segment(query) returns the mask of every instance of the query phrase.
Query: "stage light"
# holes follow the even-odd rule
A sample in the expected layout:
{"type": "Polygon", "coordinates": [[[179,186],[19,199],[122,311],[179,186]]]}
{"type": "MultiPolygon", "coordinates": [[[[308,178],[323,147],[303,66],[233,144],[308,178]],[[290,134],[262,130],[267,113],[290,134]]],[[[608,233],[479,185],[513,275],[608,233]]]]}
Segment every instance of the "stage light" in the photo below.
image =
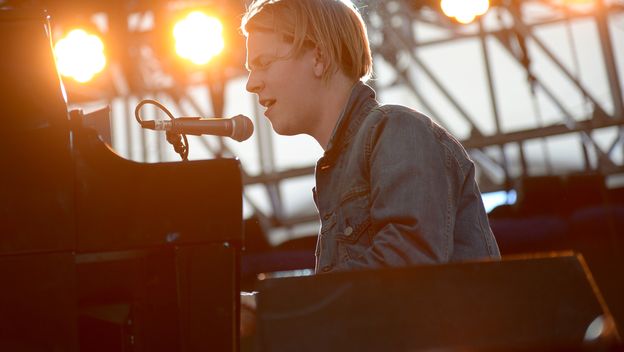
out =
{"type": "Polygon", "coordinates": [[[476,17],[485,14],[489,8],[489,0],[441,0],[440,5],[445,15],[449,17],[454,18],[460,23],[465,24],[472,22],[476,17]]]}
{"type": "Polygon", "coordinates": [[[563,4],[572,7],[576,9],[574,10],[590,10],[594,8],[596,4],[596,0],[563,0],[563,4]]]}
{"type": "Polygon", "coordinates": [[[87,33],[84,29],[74,29],[56,43],[54,49],[57,67],[61,75],[70,77],[79,82],[84,83],[92,79],[94,75],[102,71],[106,64],[106,58],[104,54],[104,45],[101,39],[96,35],[87,33]]]}
{"type": "Polygon", "coordinates": [[[203,65],[207,63],[224,49],[223,28],[222,24],[217,18],[209,16],[202,12],[198,11],[193,11],[184,18],[175,24],[173,31],[175,42],[175,48],[178,55],[198,65],[203,65]]]}

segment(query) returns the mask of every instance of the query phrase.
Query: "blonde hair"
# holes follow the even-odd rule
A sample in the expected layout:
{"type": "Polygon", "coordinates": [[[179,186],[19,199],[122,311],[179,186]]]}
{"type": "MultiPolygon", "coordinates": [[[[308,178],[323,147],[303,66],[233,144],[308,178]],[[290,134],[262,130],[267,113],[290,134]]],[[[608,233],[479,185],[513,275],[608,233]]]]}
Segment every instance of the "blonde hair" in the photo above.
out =
{"type": "Polygon", "coordinates": [[[247,10],[242,19],[241,30],[247,38],[252,31],[270,31],[281,35],[283,40],[294,44],[290,55],[296,56],[309,49],[316,47],[327,60],[327,66],[322,78],[326,81],[339,69],[350,78],[354,80],[367,80],[372,73],[372,58],[365,24],[357,9],[349,0],[254,0],[247,10]]]}

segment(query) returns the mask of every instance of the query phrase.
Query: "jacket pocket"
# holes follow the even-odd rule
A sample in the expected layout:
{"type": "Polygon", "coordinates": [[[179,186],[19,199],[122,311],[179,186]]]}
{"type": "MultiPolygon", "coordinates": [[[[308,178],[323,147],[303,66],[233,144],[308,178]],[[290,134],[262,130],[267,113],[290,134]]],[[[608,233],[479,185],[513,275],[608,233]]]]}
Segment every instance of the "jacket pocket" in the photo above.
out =
{"type": "Polygon", "coordinates": [[[341,199],[340,205],[336,212],[336,221],[334,234],[338,251],[339,262],[351,259],[356,259],[360,258],[371,244],[370,236],[362,236],[369,232],[371,223],[369,207],[369,194],[367,189],[357,189],[346,193],[341,199]]]}

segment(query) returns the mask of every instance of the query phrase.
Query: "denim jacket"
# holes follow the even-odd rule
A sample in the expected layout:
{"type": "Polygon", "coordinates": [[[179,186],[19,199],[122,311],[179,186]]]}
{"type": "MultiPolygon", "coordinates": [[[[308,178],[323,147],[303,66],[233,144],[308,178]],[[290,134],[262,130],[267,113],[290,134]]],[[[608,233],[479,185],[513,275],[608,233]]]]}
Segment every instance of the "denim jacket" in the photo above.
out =
{"type": "Polygon", "coordinates": [[[316,249],[316,273],[344,270],[439,263],[488,258],[500,258],[499,250],[489,225],[475,177],[474,164],[458,141],[445,130],[422,114],[405,107],[393,105],[380,106],[375,98],[375,92],[364,83],[356,83],[323,156],[317,163],[315,172],[316,186],[313,190],[314,200],[321,218],[321,226],[316,249]]]}

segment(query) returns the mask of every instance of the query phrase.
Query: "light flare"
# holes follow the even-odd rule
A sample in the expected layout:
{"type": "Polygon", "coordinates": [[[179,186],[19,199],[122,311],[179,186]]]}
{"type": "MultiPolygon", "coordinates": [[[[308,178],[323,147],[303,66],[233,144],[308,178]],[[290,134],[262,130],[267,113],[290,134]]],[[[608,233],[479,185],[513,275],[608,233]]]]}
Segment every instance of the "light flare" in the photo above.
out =
{"type": "Polygon", "coordinates": [[[225,44],[222,33],[224,28],[221,23],[217,18],[209,16],[202,12],[198,11],[193,11],[174,25],[173,33],[175,40],[175,48],[178,55],[198,65],[202,65],[206,64],[223,50],[225,44]]]}
{"type": "Polygon", "coordinates": [[[95,75],[103,70],[106,65],[106,57],[104,53],[104,45],[101,39],[96,35],[87,33],[84,29],[74,29],[56,43],[54,47],[57,68],[62,76],[70,77],[79,82],[84,83],[90,81],[95,75]]]}
{"type": "Polygon", "coordinates": [[[478,16],[485,14],[489,8],[489,0],[441,0],[440,4],[443,12],[447,16],[455,19],[462,24],[467,24],[473,21],[478,16]]]}

